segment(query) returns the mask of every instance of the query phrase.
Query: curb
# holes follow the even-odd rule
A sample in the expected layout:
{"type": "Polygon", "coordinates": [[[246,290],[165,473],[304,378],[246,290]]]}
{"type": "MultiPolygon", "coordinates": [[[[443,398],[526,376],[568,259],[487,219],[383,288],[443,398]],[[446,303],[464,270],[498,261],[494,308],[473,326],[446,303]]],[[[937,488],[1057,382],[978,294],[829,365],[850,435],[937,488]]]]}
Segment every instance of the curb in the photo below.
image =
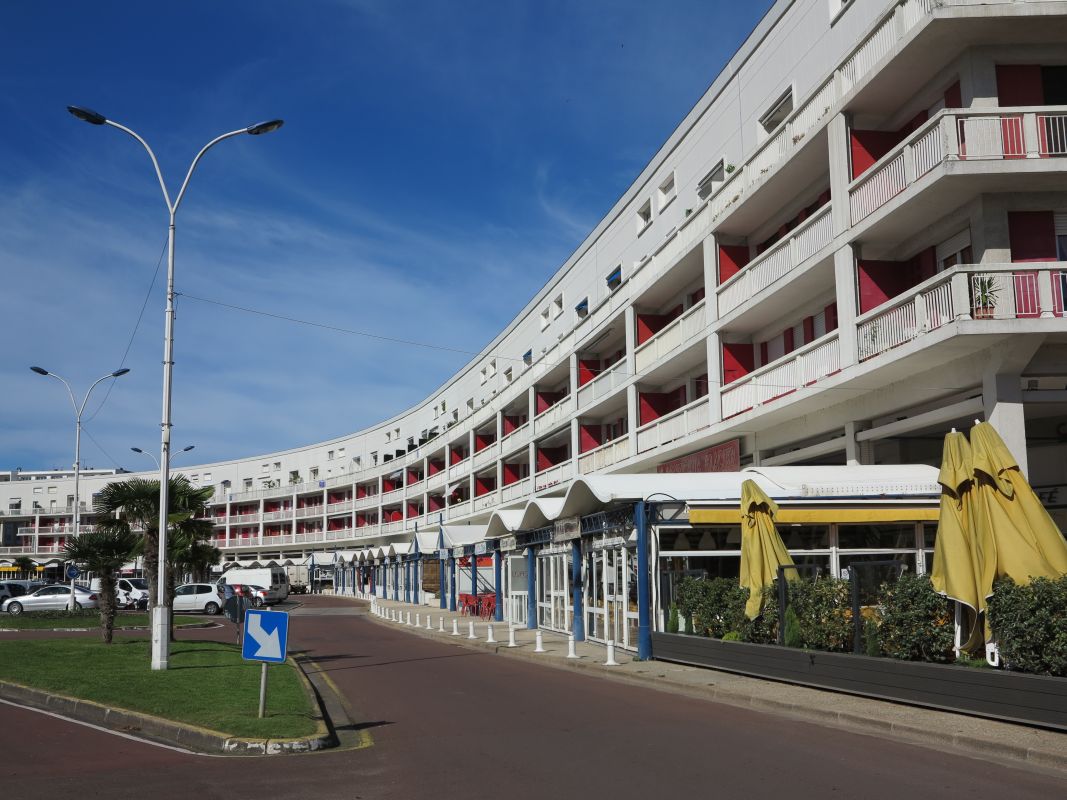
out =
{"type": "MultiPolygon", "coordinates": [[[[368,613],[366,618],[380,625],[426,638],[493,653],[553,668],[585,672],[617,682],[755,710],[760,712],[782,714],[805,721],[927,746],[940,750],[962,751],[970,756],[996,760],[1014,766],[1024,765],[1067,774],[1067,747],[1055,750],[1018,746],[957,732],[948,737],[938,733],[933,733],[919,726],[808,705],[764,698],[754,693],[735,691],[712,686],[697,686],[668,678],[649,679],[604,668],[599,662],[586,659],[569,660],[541,659],[523,647],[511,648],[504,644],[441,635],[437,632],[397,624],[368,613]]],[[[704,669],[710,676],[717,673],[712,669],[704,669]]]]}
{"type": "MultiPolygon", "coordinates": [[[[0,628],[0,633],[53,632],[99,632],[100,628],[98,626],[85,628],[0,628]]],[[[174,630],[206,629],[221,627],[220,623],[214,622],[190,623],[174,626],[174,630]]],[[[146,631],[150,630],[150,626],[115,626],[112,632],[146,631]]]]}
{"type": "Polygon", "coordinates": [[[261,739],[232,737],[223,733],[138,712],[115,708],[89,701],[49,692],[6,681],[0,681],[0,699],[145,740],[208,755],[243,756],[269,756],[307,753],[337,747],[337,741],[320,698],[301,665],[291,658],[287,661],[296,667],[302,683],[315,711],[316,732],[310,736],[284,739],[261,739]]]}

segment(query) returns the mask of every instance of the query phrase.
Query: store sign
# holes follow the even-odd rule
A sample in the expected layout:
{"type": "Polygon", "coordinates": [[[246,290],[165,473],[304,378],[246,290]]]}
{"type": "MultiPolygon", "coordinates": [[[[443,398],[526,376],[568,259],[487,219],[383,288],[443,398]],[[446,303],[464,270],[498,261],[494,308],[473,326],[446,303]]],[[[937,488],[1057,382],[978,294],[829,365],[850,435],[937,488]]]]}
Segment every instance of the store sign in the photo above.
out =
{"type": "Polygon", "coordinates": [[[464,545],[457,545],[452,548],[452,556],[458,558],[464,556],[464,545]]]}
{"type": "Polygon", "coordinates": [[[438,555],[439,559],[443,561],[449,559],[449,550],[444,548],[439,550],[438,555]]]}
{"type": "Polygon", "coordinates": [[[714,472],[740,472],[740,439],[735,439],[728,442],[701,450],[661,464],[657,466],[657,473],[691,473],[714,472]]]}
{"type": "Polygon", "coordinates": [[[552,542],[556,543],[567,542],[581,537],[581,522],[580,517],[575,516],[555,520],[552,537],[552,542]]]}
{"type": "Polygon", "coordinates": [[[485,555],[488,551],[488,547],[486,542],[482,541],[475,544],[474,549],[474,555],[485,555]]]}
{"type": "Polygon", "coordinates": [[[620,548],[626,546],[626,538],[619,536],[607,537],[603,539],[594,541],[591,548],[595,551],[620,548]]]}
{"type": "Polygon", "coordinates": [[[504,536],[499,541],[499,549],[502,551],[509,551],[516,550],[518,546],[517,536],[504,536]]]}

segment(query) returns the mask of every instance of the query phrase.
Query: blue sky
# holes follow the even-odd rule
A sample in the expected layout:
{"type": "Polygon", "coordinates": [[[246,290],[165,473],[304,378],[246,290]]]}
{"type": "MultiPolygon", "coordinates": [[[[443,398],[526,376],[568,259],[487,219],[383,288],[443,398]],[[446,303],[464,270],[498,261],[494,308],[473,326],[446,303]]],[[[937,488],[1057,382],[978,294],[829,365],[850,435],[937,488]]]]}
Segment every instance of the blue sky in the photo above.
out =
{"type": "MultiPolygon", "coordinates": [[[[83,465],[145,469],[151,462],[128,448],[158,451],[165,263],[161,268],[127,357],[122,360],[165,244],[167,214],[150,163],[138,143],[116,130],[83,124],[64,112],[66,104],[84,104],[138,131],[154,147],[173,194],[197,150],[214,136],[264,119],[284,117],[287,125],[275,134],[224,141],[200,163],[177,217],[177,291],[331,325],[478,351],[525,305],[617,199],[710,83],[771,2],[585,0],[578,2],[312,0],[305,2],[92,3],[4,3],[0,9],[0,212],[0,386],[0,468],[47,469],[71,464],[74,418],[62,385],[28,371],[36,363],[69,379],[78,391],[122,364],[132,370],[108,393],[102,383],[88,405],[83,465]]],[[[176,332],[173,446],[197,446],[179,465],[254,455],[344,435],[393,415],[424,398],[466,362],[468,356],[344,335],[179,298],[176,332]]]]}

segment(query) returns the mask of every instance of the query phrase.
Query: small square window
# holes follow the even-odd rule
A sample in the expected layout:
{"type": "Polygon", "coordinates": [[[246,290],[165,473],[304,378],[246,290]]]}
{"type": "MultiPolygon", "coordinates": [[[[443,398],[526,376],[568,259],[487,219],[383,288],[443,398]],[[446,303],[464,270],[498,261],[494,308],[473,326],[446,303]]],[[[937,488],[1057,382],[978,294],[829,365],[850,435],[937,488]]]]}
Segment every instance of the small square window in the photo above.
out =
{"type": "Polygon", "coordinates": [[[790,88],[779,97],[764,114],[760,119],[760,123],[763,133],[769,134],[775,131],[786,119],[793,112],[793,99],[792,88],[790,88]]]}
{"type": "Polygon", "coordinates": [[[697,186],[697,194],[701,200],[705,200],[713,194],[719,186],[723,184],[725,180],[725,170],[724,161],[720,160],[701,180],[697,186]]]}
{"type": "Polygon", "coordinates": [[[622,266],[619,265],[607,276],[606,281],[609,290],[613,291],[619,288],[622,282],[622,266]]]}
{"type": "Polygon", "coordinates": [[[652,222],[652,211],[651,200],[646,200],[644,204],[640,206],[637,212],[637,228],[639,232],[644,230],[652,222]]]}
{"type": "Polygon", "coordinates": [[[666,180],[660,185],[658,193],[659,197],[659,208],[661,210],[673,200],[676,194],[675,174],[672,172],[666,180]]]}
{"type": "Polygon", "coordinates": [[[264,473],[269,473],[270,469],[270,467],[269,463],[263,463],[261,466],[261,472],[264,473]]]}
{"type": "Polygon", "coordinates": [[[317,480],[319,476],[319,469],[316,467],[312,467],[309,471],[310,480],[317,480]]]}
{"type": "Polygon", "coordinates": [[[327,460],[332,460],[334,459],[335,451],[331,450],[330,449],[327,453],[327,460]]]}
{"type": "Polygon", "coordinates": [[[209,483],[212,479],[212,473],[208,472],[205,472],[203,476],[204,481],[209,483]]]}
{"type": "Polygon", "coordinates": [[[504,380],[506,384],[510,384],[513,379],[513,369],[510,367],[504,371],[504,380]]]}
{"type": "Polygon", "coordinates": [[[581,302],[576,305],[575,310],[577,316],[581,319],[583,319],[587,317],[589,313],[589,307],[588,298],[584,298],[581,302]]]}
{"type": "Polygon", "coordinates": [[[253,479],[249,478],[243,479],[243,486],[244,490],[248,491],[252,489],[253,483],[253,479]]]}
{"type": "Polygon", "coordinates": [[[273,471],[277,472],[281,471],[281,462],[274,462],[273,467],[273,471]]]}
{"type": "Polygon", "coordinates": [[[342,447],[343,448],[338,448],[337,452],[337,456],[339,459],[345,457],[345,452],[346,448],[342,447]]]}
{"type": "Polygon", "coordinates": [[[557,317],[563,312],[564,302],[564,296],[561,292],[553,301],[552,307],[553,317],[557,317]]]}
{"type": "Polygon", "coordinates": [[[540,315],[540,330],[543,331],[549,326],[550,322],[550,309],[547,307],[543,309],[540,315]]]}
{"type": "Polygon", "coordinates": [[[525,366],[530,366],[532,363],[533,349],[526,351],[523,355],[522,359],[525,366]]]}

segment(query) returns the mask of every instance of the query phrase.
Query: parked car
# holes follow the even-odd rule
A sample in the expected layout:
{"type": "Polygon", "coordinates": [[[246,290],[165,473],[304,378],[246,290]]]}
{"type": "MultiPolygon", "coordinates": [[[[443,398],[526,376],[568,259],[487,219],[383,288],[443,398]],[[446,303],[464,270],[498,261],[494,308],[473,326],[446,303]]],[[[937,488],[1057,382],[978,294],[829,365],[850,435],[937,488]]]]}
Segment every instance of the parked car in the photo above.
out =
{"type": "MultiPolygon", "coordinates": [[[[44,586],[17,598],[8,598],[0,603],[0,612],[6,612],[13,615],[18,615],[26,611],[63,610],[70,606],[70,585],[55,584],[44,586]]],[[[81,587],[75,587],[75,608],[97,608],[97,595],[89,590],[81,587]]]]}
{"type": "Polygon", "coordinates": [[[284,601],[290,592],[289,579],[284,569],[278,566],[257,568],[232,568],[223,574],[218,580],[218,584],[247,585],[265,587],[267,594],[266,602],[273,603],[284,601]]]}
{"type": "Polygon", "coordinates": [[[18,582],[10,581],[0,582],[0,600],[21,596],[27,593],[27,587],[18,582]]]}
{"type": "MultiPolygon", "coordinates": [[[[117,605],[121,608],[142,609],[147,608],[148,598],[148,584],[144,578],[120,578],[116,580],[115,588],[117,605]]],[[[94,578],[90,583],[90,589],[99,593],[101,587],[99,578],[94,578]]]]}
{"type": "Polygon", "coordinates": [[[223,603],[222,591],[215,584],[184,584],[176,588],[173,604],[174,611],[196,611],[211,615],[216,615],[221,611],[223,603]]]}
{"type": "MultiPolygon", "coordinates": [[[[228,584],[233,589],[234,594],[248,598],[249,604],[253,607],[258,608],[264,606],[268,601],[269,597],[269,593],[267,589],[263,587],[250,584],[236,584],[228,584]]],[[[220,585],[219,588],[225,598],[226,585],[220,585]]]]}

